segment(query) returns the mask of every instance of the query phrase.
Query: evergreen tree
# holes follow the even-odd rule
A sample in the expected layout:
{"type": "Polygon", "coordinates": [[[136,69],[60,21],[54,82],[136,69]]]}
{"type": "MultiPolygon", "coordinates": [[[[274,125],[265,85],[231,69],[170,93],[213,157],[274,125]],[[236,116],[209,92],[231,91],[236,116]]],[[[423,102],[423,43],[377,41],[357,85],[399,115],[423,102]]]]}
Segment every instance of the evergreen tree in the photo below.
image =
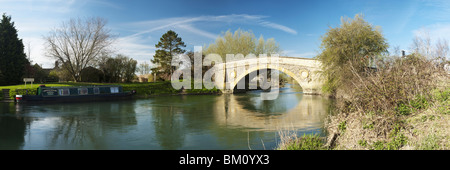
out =
{"type": "Polygon", "coordinates": [[[0,81],[0,85],[12,85],[21,83],[24,73],[24,69],[28,61],[24,52],[24,46],[21,39],[18,38],[18,34],[13,22],[11,22],[11,17],[3,13],[0,25],[0,81]]]}
{"type": "Polygon", "coordinates": [[[178,34],[171,30],[170,30],[161,37],[159,42],[154,46],[159,49],[157,51],[156,49],[156,53],[153,57],[154,59],[150,61],[158,67],[153,68],[152,71],[153,73],[157,73],[162,79],[166,80],[170,80],[170,77],[176,68],[172,66],[171,65],[172,59],[174,55],[181,54],[185,52],[186,51],[180,47],[187,47],[179,36],[178,38],[178,34]]]}

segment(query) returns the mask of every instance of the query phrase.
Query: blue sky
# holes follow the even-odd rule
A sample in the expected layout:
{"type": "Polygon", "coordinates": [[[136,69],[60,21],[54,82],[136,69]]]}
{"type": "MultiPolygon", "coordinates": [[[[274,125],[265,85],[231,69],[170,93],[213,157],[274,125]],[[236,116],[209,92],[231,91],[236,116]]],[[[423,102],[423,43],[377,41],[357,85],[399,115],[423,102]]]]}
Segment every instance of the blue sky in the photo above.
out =
{"type": "Polygon", "coordinates": [[[72,18],[98,16],[108,20],[108,26],[114,34],[118,35],[114,48],[117,53],[125,54],[141,62],[150,62],[155,50],[155,46],[162,34],[171,29],[178,33],[187,45],[186,51],[192,50],[195,45],[203,46],[214,42],[216,37],[227,30],[234,31],[239,28],[243,30],[251,30],[258,39],[261,34],[265,39],[274,38],[280,45],[284,56],[312,58],[319,52],[320,38],[330,27],[339,27],[341,17],[345,16],[353,18],[355,14],[362,13],[367,21],[376,26],[380,26],[384,35],[391,47],[396,46],[408,50],[414,36],[422,36],[426,31],[433,42],[440,38],[450,40],[450,1],[444,0],[425,1],[425,0],[341,0],[326,1],[274,0],[270,1],[258,0],[239,1],[235,0],[164,0],[160,1],[116,0],[0,0],[0,12],[11,16],[26,47],[30,46],[33,63],[41,64],[45,67],[53,67],[54,60],[45,56],[43,36],[47,35],[51,29],[57,27],[62,22],[72,18]]]}

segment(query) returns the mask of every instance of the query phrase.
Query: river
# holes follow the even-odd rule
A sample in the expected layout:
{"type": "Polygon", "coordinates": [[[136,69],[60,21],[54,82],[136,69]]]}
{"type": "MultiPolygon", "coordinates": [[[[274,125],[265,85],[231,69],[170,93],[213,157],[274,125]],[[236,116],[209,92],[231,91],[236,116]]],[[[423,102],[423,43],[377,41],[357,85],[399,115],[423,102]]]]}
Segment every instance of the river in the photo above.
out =
{"type": "Polygon", "coordinates": [[[259,99],[260,91],[254,91],[241,94],[203,95],[160,96],[143,99],[89,103],[50,104],[0,103],[0,149],[25,150],[138,150],[182,150],[187,149],[200,150],[205,149],[210,150],[249,150],[275,149],[279,141],[279,130],[288,130],[299,135],[315,133],[324,136],[323,127],[324,121],[327,117],[332,100],[319,96],[305,95],[289,86],[281,89],[277,100],[263,101],[259,99]]]}

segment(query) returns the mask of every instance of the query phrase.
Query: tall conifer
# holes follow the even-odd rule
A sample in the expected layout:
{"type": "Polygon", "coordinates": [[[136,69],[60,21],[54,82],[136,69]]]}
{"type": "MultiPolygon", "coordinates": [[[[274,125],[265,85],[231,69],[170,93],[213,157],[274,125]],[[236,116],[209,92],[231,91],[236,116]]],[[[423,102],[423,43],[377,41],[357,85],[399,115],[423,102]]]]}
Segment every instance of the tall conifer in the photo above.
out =
{"type": "Polygon", "coordinates": [[[175,70],[175,69],[171,64],[173,56],[175,55],[184,53],[186,51],[181,47],[186,47],[186,46],[182,40],[178,35],[177,33],[171,30],[168,31],[168,32],[162,35],[159,42],[154,46],[158,49],[153,57],[154,59],[150,61],[158,67],[153,68],[152,71],[153,73],[157,73],[159,77],[160,77],[165,80],[170,80],[171,73],[172,74],[175,70]]]}
{"type": "Polygon", "coordinates": [[[23,78],[25,65],[29,63],[24,52],[24,46],[21,39],[18,38],[17,30],[14,25],[14,22],[11,22],[11,17],[3,13],[0,25],[0,85],[12,85],[21,83],[23,78]]]}

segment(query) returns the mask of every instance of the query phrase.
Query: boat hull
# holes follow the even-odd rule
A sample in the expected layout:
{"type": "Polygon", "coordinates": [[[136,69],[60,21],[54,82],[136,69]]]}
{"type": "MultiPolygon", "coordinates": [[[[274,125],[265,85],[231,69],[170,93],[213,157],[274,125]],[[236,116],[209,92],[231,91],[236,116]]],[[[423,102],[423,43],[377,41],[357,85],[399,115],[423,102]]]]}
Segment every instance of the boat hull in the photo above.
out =
{"type": "Polygon", "coordinates": [[[61,102],[86,102],[103,101],[116,100],[131,99],[134,94],[135,93],[129,92],[124,92],[122,93],[105,94],[89,95],[83,95],[63,96],[46,96],[46,97],[35,95],[23,95],[21,100],[17,100],[17,102],[22,103],[26,103],[31,102],[35,103],[36,102],[50,102],[54,103],[61,102]]]}

